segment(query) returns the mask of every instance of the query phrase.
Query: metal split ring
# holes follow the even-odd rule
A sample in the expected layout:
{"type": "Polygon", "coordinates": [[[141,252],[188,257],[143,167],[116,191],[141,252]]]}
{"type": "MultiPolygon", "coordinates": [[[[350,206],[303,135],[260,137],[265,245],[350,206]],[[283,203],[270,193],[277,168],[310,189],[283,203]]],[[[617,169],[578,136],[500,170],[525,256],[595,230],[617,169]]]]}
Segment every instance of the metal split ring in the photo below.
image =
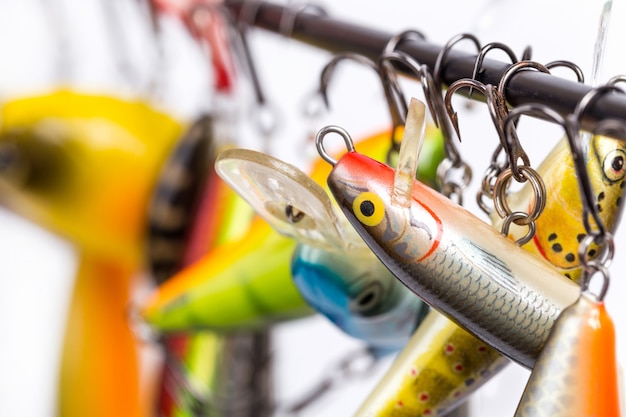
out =
{"type": "Polygon", "coordinates": [[[528,213],[521,212],[517,211],[519,212],[514,212],[505,217],[502,225],[501,232],[502,236],[508,237],[510,227],[512,222],[518,225],[526,225],[529,229],[526,235],[520,238],[515,241],[519,246],[521,246],[529,242],[533,237],[536,231],[536,226],[534,221],[528,221],[529,215],[528,213]]]}
{"type": "Polygon", "coordinates": [[[608,232],[604,234],[588,234],[581,242],[578,249],[578,253],[581,265],[585,268],[591,266],[596,269],[596,265],[601,265],[608,268],[613,259],[615,250],[613,235],[608,232]],[[588,251],[592,244],[596,244],[601,248],[605,248],[606,250],[600,252],[601,258],[590,259],[588,251]]]}
{"type": "MultiPolygon", "coordinates": [[[[531,212],[522,218],[517,218],[514,222],[519,225],[527,225],[533,222],[537,219],[544,209],[546,204],[546,190],[545,185],[541,177],[535,170],[528,166],[520,165],[518,168],[525,178],[531,182],[535,195],[535,204],[531,212]]],[[[508,168],[498,176],[495,183],[493,192],[495,209],[501,218],[508,218],[514,214],[511,209],[506,199],[506,192],[510,181],[513,176],[512,170],[508,168]]]]}

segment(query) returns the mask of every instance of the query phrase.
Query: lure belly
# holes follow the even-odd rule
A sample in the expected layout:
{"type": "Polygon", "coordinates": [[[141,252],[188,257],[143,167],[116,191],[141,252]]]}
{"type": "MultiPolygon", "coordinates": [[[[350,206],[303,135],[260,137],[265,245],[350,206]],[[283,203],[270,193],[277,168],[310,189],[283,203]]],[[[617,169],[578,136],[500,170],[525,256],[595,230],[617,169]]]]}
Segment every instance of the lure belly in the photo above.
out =
{"type": "Polygon", "coordinates": [[[469,212],[415,180],[410,207],[404,208],[391,203],[394,171],[387,166],[355,152],[348,152],[336,163],[328,179],[328,185],[347,218],[373,251],[398,279],[433,307],[441,311],[462,327],[513,360],[529,368],[533,366],[557,317],[564,308],[574,303],[580,293],[578,286],[562,276],[548,263],[523,250],[469,212]]]}

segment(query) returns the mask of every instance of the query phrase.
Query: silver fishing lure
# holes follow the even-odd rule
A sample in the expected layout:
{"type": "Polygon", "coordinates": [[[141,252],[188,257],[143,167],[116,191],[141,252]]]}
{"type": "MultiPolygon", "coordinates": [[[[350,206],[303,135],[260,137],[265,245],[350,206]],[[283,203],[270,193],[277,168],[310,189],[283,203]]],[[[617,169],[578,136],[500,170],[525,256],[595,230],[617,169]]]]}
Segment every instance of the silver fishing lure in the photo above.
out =
{"type": "Polygon", "coordinates": [[[522,249],[468,211],[417,181],[412,181],[409,193],[405,193],[406,184],[397,184],[405,180],[394,179],[394,169],[355,152],[349,135],[342,128],[328,127],[318,132],[317,143],[321,156],[334,167],[327,180],[329,188],[348,219],[368,245],[397,278],[429,304],[443,313],[464,328],[518,363],[531,369],[547,340],[550,330],[561,311],[576,301],[581,293],[579,287],[559,274],[551,265],[522,249]],[[331,131],[342,135],[350,151],[337,161],[327,154],[323,145],[324,136],[331,131]]]}

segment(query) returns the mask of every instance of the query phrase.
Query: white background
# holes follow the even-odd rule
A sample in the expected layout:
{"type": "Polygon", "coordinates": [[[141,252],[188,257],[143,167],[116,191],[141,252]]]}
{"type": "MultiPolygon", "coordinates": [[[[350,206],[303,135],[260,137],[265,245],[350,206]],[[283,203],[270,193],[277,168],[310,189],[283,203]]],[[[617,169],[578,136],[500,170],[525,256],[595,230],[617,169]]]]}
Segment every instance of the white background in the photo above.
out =
{"type": "MultiPolygon", "coordinates": [[[[76,264],[72,245],[0,209],[0,416],[53,416],[56,374],[64,319],[76,264]]],[[[498,41],[508,43],[519,55],[526,45],[533,46],[533,58],[542,63],[564,58],[578,63],[588,76],[602,1],[482,1],[466,2],[447,0],[433,2],[401,0],[377,1],[342,0],[324,6],[332,16],[392,33],[409,28],[419,29],[433,42],[442,45],[458,32],[474,32],[483,43],[498,41]]],[[[49,2],[61,12],[61,21],[67,30],[73,85],[97,91],[114,89],[129,94],[144,94],[154,76],[163,77],[160,102],[180,117],[192,117],[198,109],[213,105],[206,95],[208,73],[199,49],[193,46],[175,21],[165,21],[167,66],[157,73],[151,70],[157,59],[146,24],[131,0],[116,2],[126,18],[120,34],[128,39],[121,54],[107,38],[100,7],[95,0],[77,2],[61,0],[49,2]],[[132,83],[115,71],[118,60],[129,60],[136,82],[132,83]]],[[[287,162],[300,163],[311,153],[304,140],[311,131],[329,123],[340,124],[356,137],[386,126],[389,122],[381,91],[370,71],[347,65],[330,84],[332,112],[316,122],[303,118],[302,109],[306,98],[317,86],[320,71],[331,55],[276,35],[254,30],[251,36],[251,47],[266,95],[278,110],[280,125],[270,144],[270,151],[287,162]]],[[[43,11],[45,0],[0,1],[0,99],[33,92],[57,82],[58,39],[43,11]]],[[[337,360],[360,344],[346,337],[319,316],[278,326],[275,331],[276,393],[279,400],[290,400],[307,391],[337,360]]],[[[459,149],[474,168],[475,178],[466,196],[468,208],[479,214],[472,197],[497,139],[482,104],[466,109],[458,102],[463,142],[459,149]]],[[[529,373],[514,364],[471,399],[472,415],[484,417],[512,415],[529,373]]],[[[344,384],[302,415],[348,416],[355,411],[390,361],[385,362],[376,375],[344,384]]],[[[626,289],[623,277],[626,242],[623,227],[618,230],[616,243],[617,257],[611,268],[613,278],[606,304],[615,321],[618,334],[618,356],[621,363],[626,363],[626,307],[620,301],[626,289]]],[[[561,135],[557,128],[525,119],[520,136],[535,165],[561,135]]],[[[615,3],[605,69],[599,81],[626,72],[620,40],[626,38],[620,31],[626,20],[621,2],[615,3]]],[[[261,147],[250,126],[243,126],[241,140],[243,145],[261,147]]],[[[421,96],[418,84],[403,82],[408,95],[421,96]]]]}

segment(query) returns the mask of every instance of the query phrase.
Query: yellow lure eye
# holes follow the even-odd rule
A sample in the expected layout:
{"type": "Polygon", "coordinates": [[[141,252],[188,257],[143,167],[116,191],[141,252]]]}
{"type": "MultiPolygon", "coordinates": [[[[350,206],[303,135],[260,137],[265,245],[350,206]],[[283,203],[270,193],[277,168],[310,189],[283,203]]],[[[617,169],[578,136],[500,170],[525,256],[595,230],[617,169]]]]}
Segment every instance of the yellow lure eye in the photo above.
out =
{"type": "Polygon", "coordinates": [[[383,220],[385,212],[385,207],[381,198],[373,192],[363,192],[354,199],[353,204],[353,211],[357,219],[366,226],[370,226],[372,227],[378,225],[383,220]]]}

